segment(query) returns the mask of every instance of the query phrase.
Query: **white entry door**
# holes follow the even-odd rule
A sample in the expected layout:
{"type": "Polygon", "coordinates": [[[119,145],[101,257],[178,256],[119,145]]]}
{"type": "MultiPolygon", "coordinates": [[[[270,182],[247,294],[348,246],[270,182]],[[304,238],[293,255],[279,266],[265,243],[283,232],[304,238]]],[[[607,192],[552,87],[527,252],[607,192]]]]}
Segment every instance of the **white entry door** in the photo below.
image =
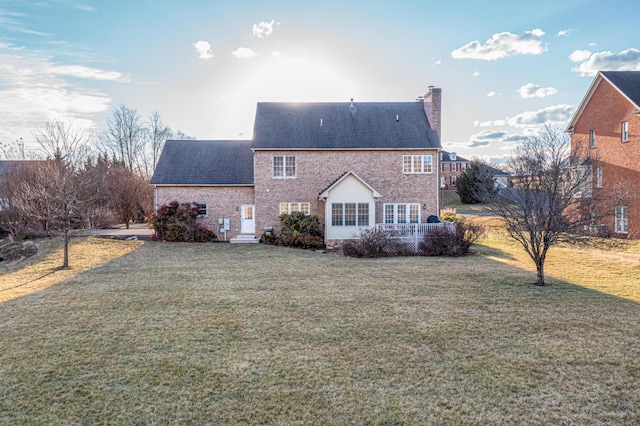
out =
{"type": "Polygon", "coordinates": [[[255,234],[255,219],[254,215],[255,205],[241,205],[241,234],[255,234]]]}

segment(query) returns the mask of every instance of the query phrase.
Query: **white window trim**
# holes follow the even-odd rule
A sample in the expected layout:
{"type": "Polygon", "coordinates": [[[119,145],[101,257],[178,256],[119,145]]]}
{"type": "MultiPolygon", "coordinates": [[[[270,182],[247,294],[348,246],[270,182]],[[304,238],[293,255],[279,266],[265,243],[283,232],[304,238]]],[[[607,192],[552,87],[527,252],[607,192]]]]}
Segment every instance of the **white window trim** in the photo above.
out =
{"type": "Polygon", "coordinates": [[[387,224],[394,224],[417,223],[421,223],[421,203],[384,203],[383,206],[383,222],[387,224]],[[406,222],[398,222],[398,206],[404,206],[407,220],[406,222]],[[393,221],[391,222],[387,221],[387,206],[393,206],[393,221]],[[411,222],[411,208],[412,206],[416,208],[418,214],[417,217],[417,222],[411,222]]]}
{"type": "Polygon", "coordinates": [[[301,212],[306,215],[310,215],[310,202],[280,202],[279,205],[279,209],[280,215],[285,214],[290,214],[294,212],[301,212]]]}
{"type": "Polygon", "coordinates": [[[403,157],[402,166],[403,174],[433,174],[433,155],[404,155],[403,157]],[[417,157],[419,158],[418,163],[420,165],[419,170],[416,170],[415,166],[417,157]],[[408,159],[410,162],[410,169],[408,172],[405,168],[408,159]],[[428,162],[424,162],[428,158],[428,162]]]}
{"type": "Polygon", "coordinates": [[[615,232],[619,233],[628,234],[628,206],[617,206],[615,209],[615,232]]]}
{"type": "Polygon", "coordinates": [[[595,130],[591,129],[589,133],[589,147],[591,148],[595,148],[595,139],[596,137],[595,130]]]}
{"type": "Polygon", "coordinates": [[[331,223],[330,221],[332,227],[347,228],[360,228],[369,227],[371,216],[371,207],[370,203],[366,202],[335,202],[331,204],[331,223]],[[346,225],[346,211],[345,204],[355,204],[355,225],[346,225]],[[334,224],[334,206],[341,205],[342,209],[340,210],[342,211],[341,224],[334,224]],[[362,205],[367,205],[367,219],[366,223],[360,223],[360,209],[362,205]]]}
{"type": "MultiPolygon", "coordinates": [[[[272,179],[292,179],[296,178],[297,174],[297,160],[296,156],[284,155],[272,155],[272,179]],[[276,158],[282,158],[282,162],[283,176],[276,176],[275,171],[275,164],[276,158]],[[293,161],[293,167],[294,171],[293,175],[287,175],[287,169],[289,161],[293,161]]],[[[288,167],[291,167],[290,163],[288,167]]]]}
{"type": "Polygon", "coordinates": [[[198,217],[207,217],[208,213],[208,207],[206,203],[196,203],[198,217]],[[204,209],[204,213],[199,212],[204,209]]]}

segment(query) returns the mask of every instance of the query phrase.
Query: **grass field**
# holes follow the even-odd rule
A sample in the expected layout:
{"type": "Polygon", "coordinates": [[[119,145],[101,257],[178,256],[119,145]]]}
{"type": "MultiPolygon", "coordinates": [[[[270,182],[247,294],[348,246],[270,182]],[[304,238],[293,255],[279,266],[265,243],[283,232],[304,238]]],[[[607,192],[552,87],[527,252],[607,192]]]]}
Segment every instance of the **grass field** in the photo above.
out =
{"type": "MultiPolygon", "coordinates": [[[[355,259],[262,245],[148,243],[125,255],[34,293],[0,303],[0,424],[540,424],[639,424],[640,418],[640,246],[633,244],[617,254],[561,248],[551,253],[547,269],[551,287],[534,287],[535,273],[516,247],[493,236],[476,247],[477,254],[461,258],[423,258],[355,259]]],[[[0,272],[0,282],[11,272],[0,272]]]]}

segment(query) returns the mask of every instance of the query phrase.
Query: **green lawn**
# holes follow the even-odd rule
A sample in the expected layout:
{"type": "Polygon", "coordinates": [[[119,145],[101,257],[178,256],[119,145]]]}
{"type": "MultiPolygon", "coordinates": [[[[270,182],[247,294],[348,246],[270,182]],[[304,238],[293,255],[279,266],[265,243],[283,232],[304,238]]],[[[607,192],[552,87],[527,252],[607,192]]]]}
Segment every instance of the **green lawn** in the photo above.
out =
{"type": "Polygon", "coordinates": [[[638,424],[640,420],[640,280],[640,251],[637,244],[620,253],[582,252],[566,248],[557,250],[549,259],[550,288],[534,287],[535,275],[515,246],[493,238],[476,247],[478,254],[462,258],[423,258],[355,259],[262,245],[148,243],[124,256],[36,293],[0,303],[0,424],[445,424],[638,424]]]}

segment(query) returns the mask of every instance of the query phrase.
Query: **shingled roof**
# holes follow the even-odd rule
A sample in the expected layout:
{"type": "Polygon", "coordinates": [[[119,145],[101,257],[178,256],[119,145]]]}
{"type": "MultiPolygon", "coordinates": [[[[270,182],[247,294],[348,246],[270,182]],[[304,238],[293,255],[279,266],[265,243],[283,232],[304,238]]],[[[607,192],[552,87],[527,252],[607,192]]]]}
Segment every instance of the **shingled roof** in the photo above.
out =
{"type": "Polygon", "coordinates": [[[250,185],[254,183],[253,176],[253,154],[250,140],[167,140],[151,180],[151,185],[250,185]]]}
{"type": "Polygon", "coordinates": [[[608,82],[625,97],[629,100],[629,101],[636,109],[640,109],[640,71],[600,71],[596,76],[583,99],[576,110],[566,130],[571,132],[588,104],[596,89],[604,79],[608,82]]]}
{"type": "Polygon", "coordinates": [[[629,99],[636,107],[640,106],[640,71],[602,71],[601,74],[629,99]]]}
{"type": "Polygon", "coordinates": [[[257,107],[252,148],[257,149],[411,149],[440,148],[440,142],[436,131],[431,128],[423,108],[423,104],[419,102],[377,103],[345,103],[258,103],[257,107]]]}

